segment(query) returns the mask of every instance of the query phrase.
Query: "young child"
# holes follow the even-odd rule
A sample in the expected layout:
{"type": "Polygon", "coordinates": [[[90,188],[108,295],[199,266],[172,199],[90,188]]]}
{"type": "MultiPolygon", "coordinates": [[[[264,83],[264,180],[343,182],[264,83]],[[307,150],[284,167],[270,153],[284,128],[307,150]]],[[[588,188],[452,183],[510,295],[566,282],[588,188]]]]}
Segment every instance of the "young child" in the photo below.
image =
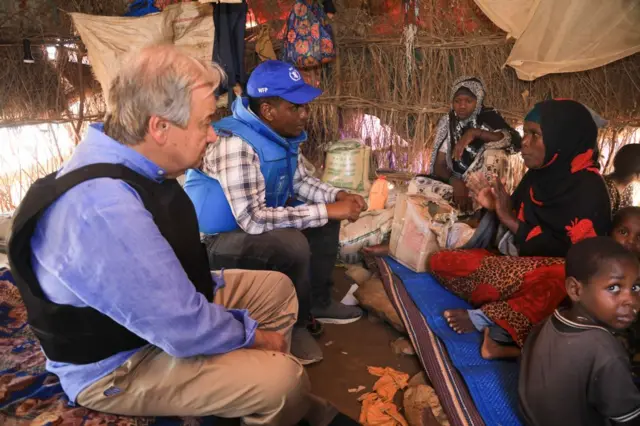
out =
{"type": "Polygon", "coordinates": [[[613,224],[612,228],[611,237],[636,255],[640,260],[640,207],[627,207],[618,211],[613,220],[613,224]]]}
{"type": "Polygon", "coordinates": [[[521,410],[527,424],[538,426],[564,426],[568,425],[595,426],[615,424],[634,425],[640,423],[640,392],[633,383],[628,355],[613,333],[628,328],[636,318],[640,305],[640,264],[634,254],[609,237],[595,237],[578,242],[569,250],[566,260],[566,289],[571,302],[571,308],[559,309],[528,336],[522,355],[519,384],[519,397],[521,410]]]}
{"type": "MultiPolygon", "coordinates": [[[[622,209],[614,216],[611,237],[636,255],[640,260],[640,207],[627,207],[622,209]]],[[[632,361],[632,367],[636,383],[640,383],[640,359],[637,358],[640,353],[640,323],[636,322],[625,333],[621,333],[619,337],[629,355],[629,357],[632,361]]]]}

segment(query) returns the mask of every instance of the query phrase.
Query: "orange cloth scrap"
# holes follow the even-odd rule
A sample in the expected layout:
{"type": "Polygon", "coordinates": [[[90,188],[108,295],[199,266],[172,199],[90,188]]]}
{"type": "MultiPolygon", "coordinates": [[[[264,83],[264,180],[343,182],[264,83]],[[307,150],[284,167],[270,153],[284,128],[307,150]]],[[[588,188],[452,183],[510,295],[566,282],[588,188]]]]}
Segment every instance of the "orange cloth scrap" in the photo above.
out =
{"type": "Polygon", "coordinates": [[[373,386],[373,392],[362,395],[359,400],[363,403],[359,421],[363,426],[409,426],[404,417],[399,413],[398,408],[392,401],[397,391],[406,387],[409,379],[409,375],[405,373],[400,372],[388,367],[384,368],[380,367],[368,367],[369,374],[381,377],[373,386]]]}

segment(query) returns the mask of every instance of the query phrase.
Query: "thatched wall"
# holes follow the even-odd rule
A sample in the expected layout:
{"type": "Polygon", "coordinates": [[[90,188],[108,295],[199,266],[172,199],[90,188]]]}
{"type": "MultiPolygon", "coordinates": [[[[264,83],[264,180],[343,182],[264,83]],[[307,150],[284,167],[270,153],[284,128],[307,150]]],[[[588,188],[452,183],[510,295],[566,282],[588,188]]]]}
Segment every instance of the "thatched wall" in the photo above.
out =
{"type": "MultiPolygon", "coordinates": [[[[375,142],[375,146],[385,146],[399,158],[406,160],[405,168],[415,171],[423,170],[430,152],[434,127],[440,116],[448,110],[451,84],[459,75],[474,75],[482,78],[488,89],[487,104],[498,108],[506,118],[518,124],[529,109],[538,101],[553,97],[570,98],[584,103],[599,112],[610,121],[610,127],[601,133],[606,144],[629,135],[628,126],[640,127],[640,55],[636,55],[597,69],[579,73],[546,76],[533,82],[519,81],[512,68],[502,68],[513,44],[500,33],[479,25],[481,31],[468,34],[440,23],[433,36],[427,28],[414,39],[413,50],[409,49],[401,34],[379,36],[363,30],[376,28],[375,18],[353,11],[353,15],[343,14],[336,26],[340,59],[321,74],[321,85],[325,91],[324,95],[314,106],[314,118],[311,132],[319,141],[333,140],[344,134],[358,135],[362,124],[359,120],[363,113],[375,115],[399,134],[382,133],[375,142]],[[406,148],[397,143],[398,136],[410,143],[406,148]],[[445,37],[434,35],[445,32],[445,37]]],[[[309,156],[317,161],[321,159],[322,145],[310,144],[307,148],[309,156]]],[[[389,156],[380,157],[380,166],[387,166],[389,156]]]]}
{"type": "MultiPolygon", "coordinates": [[[[640,126],[640,55],[631,57],[598,69],[585,72],[544,77],[531,83],[519,81],[512,69],[502,68],[512,45],[479,11],[472,0],[420,0],[419,32],[409,49],[402,33],[405,18],[401,0],[337,0],[340,11],[334,24],[339,48],[339,59],[318,74],[325,93],[313,106],[310,141],[305,149],[315,164],[321,163],[324,144],[343,135],[359,135],[362,113],[375,115],[392,130],[375,137],[374,144],[396,154],[397,167],[417,171],[423,169],[432,141],[435,122],[448,108],[450,82],[460,75],[476,75],[485,80],[489,93],[487,104],[497,107],[507,118],[517,122],[536,101],[551,97],[568,97],[584,102],[611,120],[611,127],[604,133],[610,135],[631,125],[640,126]],[[407,146],[397,142],[401,139],[407,142],[407,146]]],[[[28,9],[18,10],[17,2],[0,7],[0,60],[3,64],[0,82],[0,126],[37,121],[71,121],[78,130],[80,121],[98,119],[104,110],[97,85],[90,75],[89,67],[70,60],[64,51],[59,51],[59,60],[52,62],[39,61],[32,65],[22,63],[22,38],[30,37],[45,44],[58,41],[71,43],[67,49],[75,55],[83,56],[82,47],[73,34],[68,17],[62,10],[110,15],[123,13],[127,0],[108,1],[100,0],[27,0],[28,9]],[[74,111],[69,105],[81,101],[81,111],[74,111]]],[[[248,0],[259,21],[267,20],[277,51],[285,17],[293,0],[248,0]]],[[[247,55],[249,70],[257,63],[249,42],[247,55]]],[[[43,56],[44,51],[35,43],[34,54],[43,56]]],[[[388,166],[388,155],[380,158],[380,166],[388,166]]]]}
{"type": "MultiPolygon", "coordinates": [[[[434,127],[439,117],[448,110],[451,83],[459,75],[474,75],[483,78],[488,90],[487,104],[497,107],[506,118],[519,121],[536,102],[551,97],[571,98],[585,103],[609,119],[611,128],[618,129],[628,126],[640,126],[640,55],[631,57],[602,68],[581,73],[544,77],[531,83],[518,81],[513,70],[500,68],[509,53],[510,45],[500,38],[488,37],[483,40],[474,39],[475,46],[468,40],[443,43],[437,40],[422,39],[416,44],[415,59],[408,68],[403,43],[399,40],[384,43],[364,45],[360,42],[343,42],[340,46],[340,60],[331,70],[323,75],[321,82],[326,94],[314,106],[316,118],[313,122],[313,133],[326,135],[330,139],[338,138],[341,115],[343,128],[358,132],[358,121],[353,119],[362,113],[373,114],[399,133],[400,137],[410,142],[409,157],[416,160],[429,155],[427,148],[431,146],[434,127]]],[[[390,134],[378,141],[377,145],[391,145],[390,134]]]]}
{"type": "Polygon", "coordinates": [[[0,126],[48,122],[72,122],[97,119],[102,116],[104,106],[99,96],[100,88],[93,78],[89,66],[80,64],[75,58],[84,57],[83,47],[74,31],[68,12],[79,12],[103,15],[121,15],[125,10],[129,0],[23,0],[23,1],[0,1],[0,107],[0,126]],[[24,52],[22,42],[25,38],[32,42],[31,51],[36,62],[32,65],[22,62],[24,52]],[[54,61],[47,61],[46,46],[58,46],[58,53],[54,61]],[[69,106],[82,100],[83,107],[80,111],[69,106]]]}

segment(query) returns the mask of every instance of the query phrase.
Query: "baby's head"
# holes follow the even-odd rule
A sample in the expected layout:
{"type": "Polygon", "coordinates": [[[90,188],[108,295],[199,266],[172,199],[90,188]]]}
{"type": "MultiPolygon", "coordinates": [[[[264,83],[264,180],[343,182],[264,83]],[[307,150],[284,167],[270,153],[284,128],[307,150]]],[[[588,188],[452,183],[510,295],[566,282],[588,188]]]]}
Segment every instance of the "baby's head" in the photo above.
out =
{"type": "Polygon", "coordinates": [[[631,251],[640,259],[640,207],[627,207],[620,210],[613,219],[613,225],[611,235],[611,237],[626,248],[631,251]]]}
{"type": "Polygon", "coordinates": [[[579,305],[596,320],[614,330],[622,330],[628,328],[635,320],[640,308],[640,264],[634,254],[612,239],[607,237],[597,237],[584,240],[571,247],[566,258],[566,290],[574,306],[579,305]]]}

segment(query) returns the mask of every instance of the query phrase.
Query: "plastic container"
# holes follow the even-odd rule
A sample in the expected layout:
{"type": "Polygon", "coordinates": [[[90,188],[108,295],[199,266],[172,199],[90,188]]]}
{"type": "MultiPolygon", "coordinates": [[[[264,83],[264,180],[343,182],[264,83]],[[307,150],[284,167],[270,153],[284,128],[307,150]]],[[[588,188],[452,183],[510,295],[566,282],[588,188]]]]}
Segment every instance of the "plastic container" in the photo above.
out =
{"type": "Polygon", "coordinates": [[[379,176],[373,184],[370,191],[369,200],[369,211],[376,210],[380,210],[384,209],[389,194],[389,190],[388,183],[385,176],[379,176]]]}
{"type": "Polygon", "coordinates": [[[357,263],[362,261],[362,256],[361,249],[370,246],[380,244],[388,240],[391,230],[391,224],[395,210],[389,209],[363,213],[359,219],[355,222],[351,223],[343,221],[340,231],[339,238],[339,259],[345,263],[352,264],[357,263]]]}
{"type": "Polygon", "coordinates": [[[413,195],[401,194],[396,202],[391,229],[390,244],[390,255],[399,262],[416,272],[425,272],[427,268],[427,259],[434,252],[446,248],[448,235],[452,222],[452,210],[450,206],[437,203],[437,198],[428,198],[421,195],[413,195]]]}

